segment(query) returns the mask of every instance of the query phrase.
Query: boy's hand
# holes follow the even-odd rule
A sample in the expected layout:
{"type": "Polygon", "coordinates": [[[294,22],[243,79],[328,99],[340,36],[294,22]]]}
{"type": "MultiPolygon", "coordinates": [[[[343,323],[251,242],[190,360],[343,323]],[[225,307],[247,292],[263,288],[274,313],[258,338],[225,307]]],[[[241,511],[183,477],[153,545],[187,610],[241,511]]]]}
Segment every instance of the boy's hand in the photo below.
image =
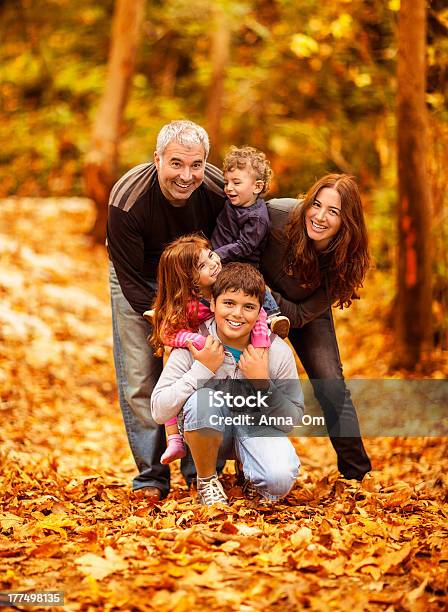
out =
{"type": "Polygon", "coordinates": [[[188,343],[188,347],[194,359],[200,362],[211,371],[216,372],[223,362],[224,358],[224,350],[220,341],[209,334],[206,340],[204,348],[200,350],[196,349],[191,342],[188,343]]]}
{"type": "Polygon", "coordinates": [[[262,358],[266,351],[267,350],[269,350],[265,347],[254,347],[254,349],[257,355],[261,356],[262,358]]]}
{"type": "Polygon", "coordinates": [[[255,349],[250,343],[242,354],[239,361],[238,366],[246,378],[252,381],[257,388],[267,388],[269,385],[269,370],[268,349],[255,349]],[[259,381],[259,385],[253,382],[255,381],[259,381]]]}

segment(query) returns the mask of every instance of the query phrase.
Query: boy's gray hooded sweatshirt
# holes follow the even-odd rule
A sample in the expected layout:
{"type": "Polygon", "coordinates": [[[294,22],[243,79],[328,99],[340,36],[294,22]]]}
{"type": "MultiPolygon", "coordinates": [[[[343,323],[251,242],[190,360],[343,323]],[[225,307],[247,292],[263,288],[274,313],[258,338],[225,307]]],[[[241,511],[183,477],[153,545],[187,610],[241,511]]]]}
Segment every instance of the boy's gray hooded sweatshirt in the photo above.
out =
{"type": "MultiPolygon", "coordinates": [[[[215,373],[193,358],[189,350],[184,348],[173,349],[151,396],[151,411],[154,419],[158,424],[163,424],[178,414],[189,397],[201,387],[217,387],[216,381],[226,379],[245,379],[232,354],[226,351],[223,363],[215,373]]],[[[269,368],[270,382],[269,387],[263,394],[269,394],[268,407],[261,407],[261,413],[267,416],[288,417],[296,425],[300,425],[300,420],[303,413],[303,395],[292,351],[286,343],[276,335],[272,334],[269,352],[269,368]]],[[[213,318],[201,326],[200,331],[204,335],[210,334],[217,338],[216,324],[213,318]]],[[[283,419],[276,419],[280,424],[275,427],[288,433],[293,427],[287,425],[282,426],[283,419]]]]}

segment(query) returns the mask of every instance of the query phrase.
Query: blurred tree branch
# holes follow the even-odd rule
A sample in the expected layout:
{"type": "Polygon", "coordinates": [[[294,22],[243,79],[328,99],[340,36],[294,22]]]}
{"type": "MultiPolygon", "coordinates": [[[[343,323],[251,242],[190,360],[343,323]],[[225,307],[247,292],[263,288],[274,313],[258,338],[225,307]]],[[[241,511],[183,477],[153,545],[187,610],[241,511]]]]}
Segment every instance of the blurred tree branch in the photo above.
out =
{"type": "Polygon", "coordinates": [[[432,297],[431,274],[432,269],[431,246],[431,220],[432,216],[430,178],[428,166],[428,133],[426,99],[426,0],[401,0],[398,37],[399,41],[397,74],[398,78],[397,94],[399,203],[398,208],[398,293],[396,305],[396,324],[398,347],[394,357],[394,366],[412,370],[421,362],[425,362],[432,347],[432,297]]]}
{"type": "Polygon", "coordinates": [[[111,189],[117,178],[118,164],[118,151],[123,114],[129,93],[135,63],[136,53],[141,34],[145,3],[144,0],[134,0],[130,3],[125,0],[117,0],[113,20],[111,42],[106,82],[95,118],[93,126],[90,147],[85,159],[83,171],[86,195],[95,201],[97,216],[91,234],[96,242],[104,242],[106,229],[108,197],[111,189]]]}
{"type": "Polygon", "coordinates": [[[215,164],[219,165],[221,161],[219,151],[221,143],[221,127],[223,115],[224,95],[224,85],[227,67],[229,62],[231,33],[229,18],[221,2],[213,4],[213,28],[211,36],[211,60],[212,74],[209,88],[206,112],[206,123],[210,139],[212,144],[210,156],[210,161],[215,164]]]}

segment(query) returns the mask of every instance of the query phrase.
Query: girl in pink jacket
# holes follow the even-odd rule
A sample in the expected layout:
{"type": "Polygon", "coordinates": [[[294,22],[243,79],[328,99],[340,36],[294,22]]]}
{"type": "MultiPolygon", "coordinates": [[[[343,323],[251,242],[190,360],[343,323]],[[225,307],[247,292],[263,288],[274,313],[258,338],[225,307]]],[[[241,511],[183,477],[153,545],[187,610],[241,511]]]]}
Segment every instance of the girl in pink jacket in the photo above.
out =
{"type": "MultiPolygon", "coordinates": [[[[191,344],[199,351],[205,346],[205,338],[197,331],[201,323],[213,317],[210,307],[211,289],[222,267],[220,258],[211,248],[209,241],[202,236],[193,234],[181,237],[166,247],[161,256],[158,269],[158,293],[151,314],[153,329],[151,340],[156,355],[163,356],[164,346],[188,348],[191,344]]],[[[166,464],[183,457],[186,453],[182,439],[177,426],[177,418],[175,417],[165,424],[167,435],[167,448],[161,459],[161,463],[166,464]]],[[[269,348],[270,344],[266,313],[262,308],[251,334],[251,343],[256,348],[269,348]]]]}

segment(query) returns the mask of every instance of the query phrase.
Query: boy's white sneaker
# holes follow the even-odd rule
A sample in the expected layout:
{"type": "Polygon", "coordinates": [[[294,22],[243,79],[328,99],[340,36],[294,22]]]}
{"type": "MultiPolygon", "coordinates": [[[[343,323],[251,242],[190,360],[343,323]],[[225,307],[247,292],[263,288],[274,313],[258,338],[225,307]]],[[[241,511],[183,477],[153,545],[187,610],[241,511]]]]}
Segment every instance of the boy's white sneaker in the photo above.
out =
{"type": "Polygon", "coordinates": [[[246,479],[242,487],[242,491],[247,499],[252,500],[253,500],[259,497],[259,493],[257,489],[253,483],[249,480],[246,479]]]}
{"type": "Polygon", "coordinates": [[[198,502],[203,505],[212,506],[213,504],[220,503],[228,505],[228,499],[224,491],[221,483],[217,475],[205,481],[198,479],[198,486],[197,490],[198,496],[198,502]]]}

